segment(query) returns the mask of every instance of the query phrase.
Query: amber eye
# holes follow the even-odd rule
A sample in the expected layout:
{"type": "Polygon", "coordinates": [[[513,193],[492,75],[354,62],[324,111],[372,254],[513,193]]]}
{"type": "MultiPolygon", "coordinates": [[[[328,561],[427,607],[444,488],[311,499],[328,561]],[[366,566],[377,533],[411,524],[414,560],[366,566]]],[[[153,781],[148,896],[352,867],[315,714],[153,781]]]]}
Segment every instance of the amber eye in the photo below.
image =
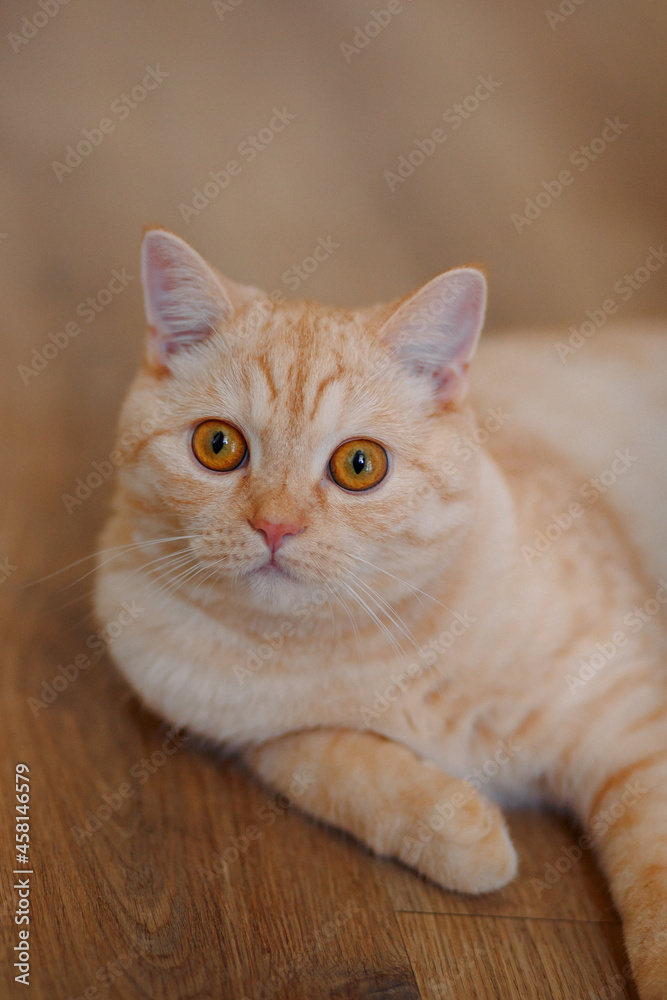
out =
{"type": "Polygon", "coordinates": [[[382,446],[372,441],[362,439],[345,442],[335,451],[330,460],[329,467],[333,480],[344,489],[354,491],[361,491],[369,489],[379,483],[385,476],[388,466],[387,454],[382,446]]]}
{"type": "Polygon", "coordinates": [[[205,467],[214,471],[227,472],[236,469],[242,462],[247,452],[247,445],[243,436],[235,427],[221,420],[210,419],[201,423],[195,428],[192,439],[192,449],[197,460],[205,467]]]}

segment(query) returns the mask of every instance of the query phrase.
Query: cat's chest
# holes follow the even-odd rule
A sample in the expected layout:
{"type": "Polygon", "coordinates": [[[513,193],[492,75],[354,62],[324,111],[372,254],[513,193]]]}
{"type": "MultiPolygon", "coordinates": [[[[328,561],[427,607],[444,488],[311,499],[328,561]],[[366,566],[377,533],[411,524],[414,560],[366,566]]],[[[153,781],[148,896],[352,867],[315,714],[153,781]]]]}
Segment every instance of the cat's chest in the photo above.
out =
{"type": "Polygon", "coordinates": [[[264,741],[296,730],[320,727],[368,729],[423,747],[440,740],[454,716],[461,716],[463,704],[470,706],[459,683],[435,670],[418,651],[399,652],[386,642],[368,647],[338,645],[330,639],[300,637],[273,629],[251,639],[220,622],[214,622],[190,608],[187,615],[159,613],[148,608],[136,628],[127,630],[114,644],[113,655],[132,684],[152,707],[177,723],[213,739],[233,745],[264,741]]]}

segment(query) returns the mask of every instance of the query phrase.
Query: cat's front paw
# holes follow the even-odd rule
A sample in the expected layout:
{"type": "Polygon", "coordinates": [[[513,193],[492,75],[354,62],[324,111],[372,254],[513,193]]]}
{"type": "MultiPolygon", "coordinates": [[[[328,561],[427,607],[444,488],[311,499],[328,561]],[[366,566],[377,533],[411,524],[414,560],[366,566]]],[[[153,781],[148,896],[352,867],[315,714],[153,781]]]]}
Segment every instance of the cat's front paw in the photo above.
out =
{"type": "Polygon", "coordinates": [[[499,808],[478,795],[471,788],[470,793],[457,809],[450,803],[448,812],[436,807],[423,821],[415,823],[404,839],[398,858],[446,889],[478,894],[499,889],[511,881],[517,872],[518,859],[499,808]]]}

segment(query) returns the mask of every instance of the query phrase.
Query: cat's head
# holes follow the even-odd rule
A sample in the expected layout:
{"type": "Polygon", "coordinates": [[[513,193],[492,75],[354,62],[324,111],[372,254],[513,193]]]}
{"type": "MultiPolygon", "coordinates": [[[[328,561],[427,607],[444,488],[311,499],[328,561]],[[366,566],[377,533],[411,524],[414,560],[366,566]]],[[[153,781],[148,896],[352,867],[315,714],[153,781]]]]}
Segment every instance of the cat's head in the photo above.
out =
{"type": "Polygon", "coordinates": [[[120,444],[123,454],[116,507],[129,522],[134,539],[173,536],[191,557],[182,580],[200,597],[231,585],[252,610],[288,611],[295,602],[317,590],[350,599],[354,590],[362,601],[368,584],[394,596],[407,584],[418,587],[450,563],[473,521],[478,464],[475,457],[460,461],[460,437],[470,431],[472,416],[464,402],[468,369],[483,322],[486,286],[480,270],[462,267],[433,279],[413,295],[391,305],[351,311],[304,302],[278,302],[258,290],[223,278],[180,238],[156,228],[146,233],[143,248],[143,276],[149,332],[143,368],[129,392],[121,417],[120,444]]]}

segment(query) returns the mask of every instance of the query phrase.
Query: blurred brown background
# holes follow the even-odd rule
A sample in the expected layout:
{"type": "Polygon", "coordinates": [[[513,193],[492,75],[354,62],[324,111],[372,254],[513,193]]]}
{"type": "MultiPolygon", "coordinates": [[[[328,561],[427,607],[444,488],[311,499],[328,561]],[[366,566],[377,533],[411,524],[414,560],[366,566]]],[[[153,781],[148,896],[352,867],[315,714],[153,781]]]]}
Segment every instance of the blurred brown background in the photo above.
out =
{"type": "MultiPolygon", "coordinates": [[[[4,620],[0,740],[7,789],[17,760],[27,759],[36,774],[35,821],[42,867],[52,871],[51,896],[36,895],[42,969],[33,997],[74,996],[91,982],[97,964],[159,928],[157,950],[171,955],[178,933],[189,991],[155,963],[138,961],[113,996],[234,996],[267,973],[266,955],[282,947],[257,900],[270,879],[269,903],[309,926],[324,919],[304,903],[316,895],[321,908],[338,906],[335,867],[370,904],[364,920],[375,945],[350,944],[344,961],[331,944],[316,959],[339,963],[328,975],[342,996],[418,997],[403,945],[395,949],[382,914],[389,883],[398,910],[430,908],[516,917],[587,919],[592,944],[580,957],[581,977],[557,995],[578,997],[587,984],[602,989],[624,964],[618,926],[590,859],[542,907],[524,880],[480,911],[430,888],[427,907],[411,876],[289,813],[235,871],[236,884],[203,892],[188,850],[200,851],[201,865],[244,825],[263,797],[243,779],[187,749],[152,782],[153,808],[134,840],[117,836],[112,822],[82,851],[72,842],[71,825],[119,783],[146,746],[161,746],[156,719],[127,708],[127,692],[106,663],[76,682],[36,719],[27,700],[82,648],[91,628],[85,598],[72,606],[58,579],[25,591],[23,585],[91,553],[110,498],[108,481],[68,512],[62,498],[110,454],[118,405],[140,356],[144,328],[138,267],[141,228],[150,221],[172,228],[236,280],[349,306],[398,297],[440,271],[468,261],[484,262],[491,278],[489,326],[580,324],[607,299],[615,300],[619,317],[666,315],[667,286],[661,269],[624,299],[613,288],[661,246],[666,234],[665,129],[667,6],[616,0],[451,0],[380,0],[376,3],[239,0],[209,2],[5,0],[0,10],[3,105],[0,176],[0,422],[1,466],[0,603],[4,620]],[[224,959],[197,975],[204,943],[215,933],[224,959]],[[322,240],[332,250],[311,275],[294,271],[322,240]],[[239,164],[224,190],[203,187],[232,160],[239,164]],[[204,816],[182,790],[189,786],[216,803],[204,816]],[[158,881],[165,859],[183,859],[172,884],[158,881]],[[512,222],[536,198],[540,211],[530,224],[512,222]],[[351,969],[364,967],[370,986],[353,992],[351,969]],[[214,194],[191,213],[195,187],[214,194]],[[558,175],[566,169],[573,178],[556,198],[558,175]],[[403,162],[404,182],[387,179],[403,162]],[[124,271],[133,280],[112,283],[112,273],[124,271]],[[68,323],[79,323],[78,336],[63,335],[68,323]],[[302,869],[308,856],[321,875],[302,869]]],[[[557,929],[516,962],[520,968],[550,954],[556,978],[568,965],[573,943],[557,929]]],[[[523,836],[536,875],[559,849],[550,826],[523,836]]],[[[421,996],[471,996],[462,973],[452,994],[420,986],[421,996]]],[[[313,973],[304,996],[335,995],[313,973]]],[[[11,849],[12,820],[2,815],[3,844],[11,849]]]]}
{"type": "MultiPolygon", "coordinates": [[[[622,299],[613,286],[641,265],[666,236],[665,124],[667,9],[663,4],[592,0],[469,2],[314,3],[253,0],[182,3],[41,0],[45,6],[8,0],[0,8],[4,110],[0,175],[0,326],[4,355],[3,424],[10,443],[24,439],[48,414],[51,458],[58,454],[59,493],[110,449],[117,406],[140,355],[144,328],[138,267],[142,226],[155,221],[183,235],[217,266],[238,280],[349,306],[398,297],[445,268],[472,261],[485,263],[490,277],[489,327],[533,324],[578,326],[610,296],[618,307],[617,318],[666,314],[667,286],[662,269],[622,299]],[[389,185],[386,177],[439,127],[447,137],[402,183],[389,185]],[[82,330],[36,374],[19,373],[69,321],[82,330]],[[240,170],[197,214],[180,210],[233,159],[240,170]],[[337,247],[295,291],[294,267],[329,237],[337,247]],[[134,279],[92,315],[86,307],[123,267],[134,279]],[[276,109],[294,116],[251,160],[247,138],[266,134],[276,109]],[[545,207],[531,224],[513,223],[537,197],[545,207]],[[600,151],[606,118],[626,126],[600,151]],[[573,179],[550,204],[547,191],[567,169],[573,179]],[[81,162],[65,173],[67,149],[83,143],[81,162]],[[148,66],[164,79],[141,92],[148,66]],[[102,140],[92,147],[83,130],[102,140]],[[98,130],[105,117],[114,131],[98,130]]],[[[51,517],[66,535],[104,517],[105,489],[72,518],[57,501],[51,517]]],[[[34,456],[18,449],[34,472],[34,456]]]]}

